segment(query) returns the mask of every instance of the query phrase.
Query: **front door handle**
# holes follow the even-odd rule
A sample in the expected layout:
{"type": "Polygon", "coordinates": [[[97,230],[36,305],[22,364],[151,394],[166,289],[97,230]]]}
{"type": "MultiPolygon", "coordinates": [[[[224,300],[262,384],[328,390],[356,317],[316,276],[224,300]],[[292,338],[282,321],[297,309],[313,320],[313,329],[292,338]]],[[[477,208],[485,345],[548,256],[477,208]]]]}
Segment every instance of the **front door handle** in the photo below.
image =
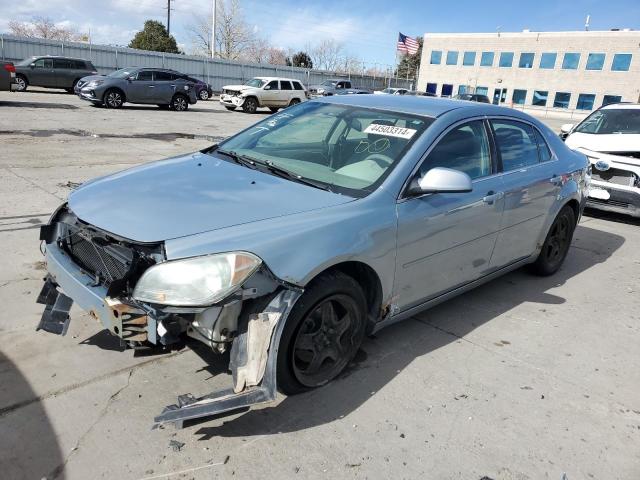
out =
{"type": "Polygon", "coordinates": [[[155,86],[154,85],[150,85],[147,87],[151,88],[155,88],[155,86]]]}
{"type": "Polygon", "coordinates": [[[487,203],[487,204],[491,205],[496,201],[502,199],[504,196],[504,192],[499,192],[489,191],[486,196],[483,197],[483,202],[487,203]]]}

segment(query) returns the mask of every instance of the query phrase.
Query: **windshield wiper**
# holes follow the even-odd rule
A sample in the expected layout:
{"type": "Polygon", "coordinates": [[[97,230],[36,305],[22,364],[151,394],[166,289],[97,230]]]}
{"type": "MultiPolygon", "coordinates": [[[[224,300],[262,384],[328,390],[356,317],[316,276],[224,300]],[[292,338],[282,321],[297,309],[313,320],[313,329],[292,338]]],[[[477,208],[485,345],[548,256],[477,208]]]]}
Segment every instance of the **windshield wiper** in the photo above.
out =
{"type": "Polygon", "coordinates": [[[252,169],[256,169],[256,162],[252,159],[246,156],[240,155],[233,151],[228,151],[217,149],[216,153],[222,154],[229,157],[239,164],[247,167],[252,169]]]}
{"type": "Polygon", "coordinates": [[[322,182],[315,181],[295,173],[279,166],[270,161],[261,161],[253,160],[254,164],[262,166],[271,172],[281,177],[289,179],[293,181],[327,191],[332,192],[332,191],[329,185],[322,182]]]}

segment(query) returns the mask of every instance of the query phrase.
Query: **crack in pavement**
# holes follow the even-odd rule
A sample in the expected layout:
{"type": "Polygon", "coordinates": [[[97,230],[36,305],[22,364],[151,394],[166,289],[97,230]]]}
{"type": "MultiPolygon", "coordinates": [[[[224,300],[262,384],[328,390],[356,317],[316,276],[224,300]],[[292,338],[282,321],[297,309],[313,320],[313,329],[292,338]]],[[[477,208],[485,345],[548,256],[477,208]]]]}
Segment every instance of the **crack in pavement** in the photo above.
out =
{"type": "Polygon", "coordinates": [[[95,420],[83,434],[77,440],[75,445],[71,450],[62,463],[55,467],[46,477],[54,480],[62,474],[72,456],[79,450],[82,443],[95,427],[105,416],[108,411],[110,406],[120,393],[130,386],[130,381],[135,369],[136,368],[131,368],[125,385],[119,388],[115,393],[110,396],[105,405],[95,420]]]}
{"type": "Polygon", "coordinates": [[[35,182],[28,178],[20,175],[14,172],[11,168],[5,167],[2,168],[16,177],[28,183],[33,186],[49,195],[50,195],[61,201],[64,201],[65,199],[56,195],[55,194],[50,192],[35,182]]]}
{"type": "Polygon", "coordinates": [[[63,387],[57,390],[47,392],[47,393],[0,408],[0,418],[12,413],[31,404],[45,400],[49,398],[61,395],[107,379],[113,377],[117,376],[129,370],[134,371],[156,362],[160,362],[186,352],[188,349],[182,349],[184,350],[169,353],[160,358],[153,358],[132,366],[125,367],[112,372],[108,372],[102,375],[80,382],[63,387]]]}

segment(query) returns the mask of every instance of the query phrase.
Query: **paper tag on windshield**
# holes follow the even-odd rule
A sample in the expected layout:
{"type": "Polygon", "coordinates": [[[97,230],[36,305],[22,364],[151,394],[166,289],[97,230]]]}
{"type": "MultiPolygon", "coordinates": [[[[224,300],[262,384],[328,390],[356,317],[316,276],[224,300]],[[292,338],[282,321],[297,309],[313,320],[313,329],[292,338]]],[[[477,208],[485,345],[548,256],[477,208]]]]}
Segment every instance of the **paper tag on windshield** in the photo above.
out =
{"type": "Polygon", "coordinates": [[[374,134],[409,139],[415,134],[417,130],[406,128],[372,123],[364,129],[364,133],[374,134]]]}

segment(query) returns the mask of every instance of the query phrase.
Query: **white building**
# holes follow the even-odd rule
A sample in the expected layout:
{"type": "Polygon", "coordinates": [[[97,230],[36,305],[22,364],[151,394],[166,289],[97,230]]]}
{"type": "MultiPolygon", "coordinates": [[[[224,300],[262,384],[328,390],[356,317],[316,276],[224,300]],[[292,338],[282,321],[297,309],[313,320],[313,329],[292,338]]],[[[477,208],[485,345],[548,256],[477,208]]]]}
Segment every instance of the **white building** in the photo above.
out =
{"type": "Polygon", "coordinates": [[[607,103],[622,101],[640,102],[640,31],[613,30],[605,31],[495,33],[425,34],[417,89],[442,96],[453,96],[459,93],[471,92],[486,94],[493,103],[533,108],[572,109],[586,112],[607,103]]]}

